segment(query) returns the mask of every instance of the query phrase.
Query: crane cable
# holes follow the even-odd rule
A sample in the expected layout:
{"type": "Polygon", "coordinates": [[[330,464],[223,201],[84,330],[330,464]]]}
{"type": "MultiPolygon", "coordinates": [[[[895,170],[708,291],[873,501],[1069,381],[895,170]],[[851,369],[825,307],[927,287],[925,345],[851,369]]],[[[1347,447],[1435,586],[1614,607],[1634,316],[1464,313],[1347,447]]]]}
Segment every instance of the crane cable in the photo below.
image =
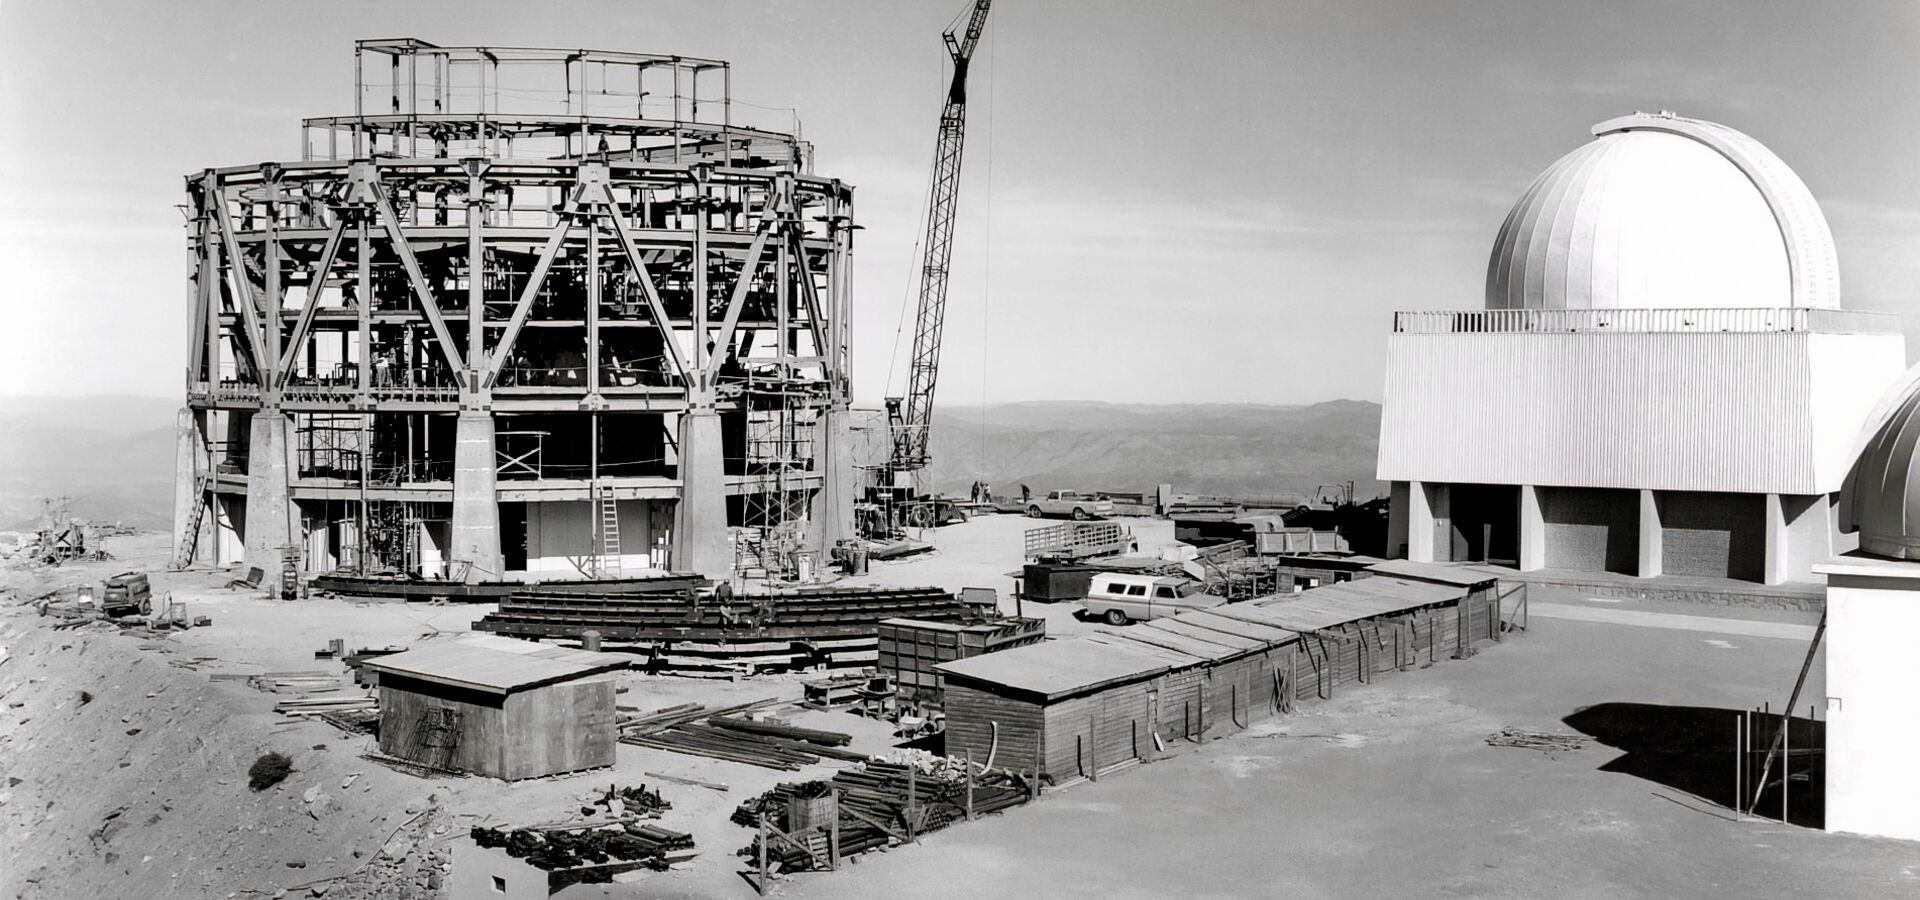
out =
{"type": "MultiPolygon", "coordinates": [[[[998,41],[987,44],[986,72],[988,89],[986,158],[985,162],[986,200],[984,209],[982,319],[980,350],[981,355],[980,380],[981,401],[979,434],[980,448],[976,480],[983,479],[988,475],[987,416],[990,334],[990,310],[993,293],[991,275],[992,220],[994,139],[997,123],[997,107],[994,94],[995,82],[994,71],[997,54],[994,45],[998,41]]],[[[1002,24],[1006,17],[1002,12],[1002,24]]]]}
{"type": "MultiPolygon", "coordinates": [[[[895,337],[889,358],[889,366],[886,377],[882,384],[883,396],[892,393],[893,375],[899,360],[900,343],[908,308],[914,304],[916,299],[914,288],[924,276],[923,272],[917,276],[913,268],[914,262],[920,259],[926,221],[929,214],[932,189],[938,165],[928,168],[926,181],[920,193],[921,202],[914,219],[916,234],[909,258],[909,268],[903,289],[896,325],[895,337]]],[[[946,78],[946,62],[941,62],[936,82],[944,85],[946,78]]],[[[935,141],[937,150],[939,137],[936,133],[935,141]]],[[[940,96],[944,97],[946,92],[943,87],[940,96]]]]}

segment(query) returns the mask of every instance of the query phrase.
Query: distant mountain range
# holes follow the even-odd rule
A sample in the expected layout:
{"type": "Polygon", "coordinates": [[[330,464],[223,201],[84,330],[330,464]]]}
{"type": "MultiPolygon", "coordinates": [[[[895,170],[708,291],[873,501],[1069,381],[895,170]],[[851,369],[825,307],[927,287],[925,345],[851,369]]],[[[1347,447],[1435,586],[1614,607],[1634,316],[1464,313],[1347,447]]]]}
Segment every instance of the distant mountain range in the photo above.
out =
{"type": "Polygon", "coordinates": [[[0,530],[31,530],[38,526],[42,498],[71,497],[74,516],[97,521],[119,522],[138,528],[171,529],[175,431],[173,422],[181,401],[139,396],[105,395],[66,398],[0,396],[0,530]]]}
{"type": "Polygon", "coordinates": [[[1015,493],[1022,482],[1038,493],[1056,489],[1149,491],[1162,482],[1183,493],[1265,496],[1287,494],[1312,495],[1318,485],[1354,480],[1357,499],[1370,499],[1383,488],[1374,478],[1380,418],[1378,403],[1338,400],[1302,406],[1273,406],[1228,404],[1150,405],[1065,402],[1026,403],[936,411],[931,439],[931,485],[949,493],[964,492],[976,478],[989,480],[996,493],[1015,493]]]}
{"type": "MultiPolygon", "coordinates": [[[[1001,493],[1015,493],[1022,482],[1038,493],[1056,489],[1147,491],[1164,482],[1185,493],[1244,495],[1313,494],[1317,485],[1354,480],[1359,499],[1372,498],[1382,487],[1373,479],[1381,408],[1372,402],[1341,400],[1302,406],[1218,405],[1142,405],[1071,402],[1025,403],[937,410],[931,440],[931,484],[938,490],[963,494],[975,479],[986,479],[1001,493]]],[[[137,396],[91,396],[74,398],[0,397],[0,530],[29,530],[36,526],[42,497],[68,496],[75,516],[154,529],[171,528],[175,400],[137,396]]]]}

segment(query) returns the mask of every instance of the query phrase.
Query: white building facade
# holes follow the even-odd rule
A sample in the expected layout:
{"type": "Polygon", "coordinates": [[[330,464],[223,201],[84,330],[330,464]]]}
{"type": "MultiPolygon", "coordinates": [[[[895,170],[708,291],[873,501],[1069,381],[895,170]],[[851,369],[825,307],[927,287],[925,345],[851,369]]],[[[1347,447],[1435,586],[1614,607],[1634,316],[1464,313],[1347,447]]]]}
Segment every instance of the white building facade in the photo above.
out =
{"type": "Polygon", "coordinates": [[[1771,584],[1813,579],[1812,566],[1837,552],[1834,505],[1875,402],[1906,368],[1904,342],[1895,317],[1839,310],[1839,271],[1830,233],[1809,191],[1784,163],[1751,138],[1720,125],[1663,114],[1627,116],[1594,126],[1595,140],[1557,161],[1523,194],[1501,229],[1490,260],[1484,310],[1397,312],[1390,341],[1377,477],[1393,485],[1388,552],[1419,561],[1486,561],[1536,569],[1733,578],[1771,584]]]}

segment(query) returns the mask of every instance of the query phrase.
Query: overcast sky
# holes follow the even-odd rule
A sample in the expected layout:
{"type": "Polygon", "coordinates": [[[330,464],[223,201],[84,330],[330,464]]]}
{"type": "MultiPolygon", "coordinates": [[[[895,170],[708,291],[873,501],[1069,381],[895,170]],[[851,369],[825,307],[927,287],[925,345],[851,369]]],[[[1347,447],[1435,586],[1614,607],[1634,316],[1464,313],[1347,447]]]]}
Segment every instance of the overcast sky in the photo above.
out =
{"type": "MultiPolygon", "coordinates": [[[[1026,400],[1301,403],[1336,398],[1378,399],[1391,310],[1481,307],[1486,255],[1506,210],[1539,171],[1586,140],[1592,123],[1633,111],[1664,109],[1728,124],[1762,140],[1799,172],[1822,204],[1840,248],[1845,306],[1907,313],[1910,346],[1920,329],[1920,4],[1909,2],[1235,2],[1210,3],[998,0],[978,54],[939,398],[943,406],[1026,400]]],[[[441,44],[583,47],[719,57],[734,62],[733,94],[759,122],[784,123],[794,108],[817,151],[817,171],[856,184],[855,400],[873,405],[905,379],[895,339],[910,281],[943,79],[941,32],[965,2],[276,3],[97,3],[72,0],[0,0],[0,303],[0,392],[183,394],[187,308],[182,175],[208,167],[298,158],[299,117],[352,112],[352,41],[406,35],[441,44]]]]}

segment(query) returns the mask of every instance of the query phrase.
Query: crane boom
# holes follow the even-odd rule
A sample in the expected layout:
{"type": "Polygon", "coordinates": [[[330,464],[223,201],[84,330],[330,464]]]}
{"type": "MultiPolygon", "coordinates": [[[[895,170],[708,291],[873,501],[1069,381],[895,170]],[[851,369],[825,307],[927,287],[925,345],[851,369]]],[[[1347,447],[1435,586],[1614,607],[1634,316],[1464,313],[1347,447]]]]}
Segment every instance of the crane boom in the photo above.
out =
{"type": "Polygon", "coordinates": [[[927,463],[933,397],[937,379],[965,130],[966,84],[969,63],[984,28],[991,0],[975,0],[963,32],[947,31],[942,35],[953,64],[952,78],[941,115],[931,184],[914,342],[906,397],[888,399],[892,441],[890,468],[897,472],[921,470],[927,463]]]}

